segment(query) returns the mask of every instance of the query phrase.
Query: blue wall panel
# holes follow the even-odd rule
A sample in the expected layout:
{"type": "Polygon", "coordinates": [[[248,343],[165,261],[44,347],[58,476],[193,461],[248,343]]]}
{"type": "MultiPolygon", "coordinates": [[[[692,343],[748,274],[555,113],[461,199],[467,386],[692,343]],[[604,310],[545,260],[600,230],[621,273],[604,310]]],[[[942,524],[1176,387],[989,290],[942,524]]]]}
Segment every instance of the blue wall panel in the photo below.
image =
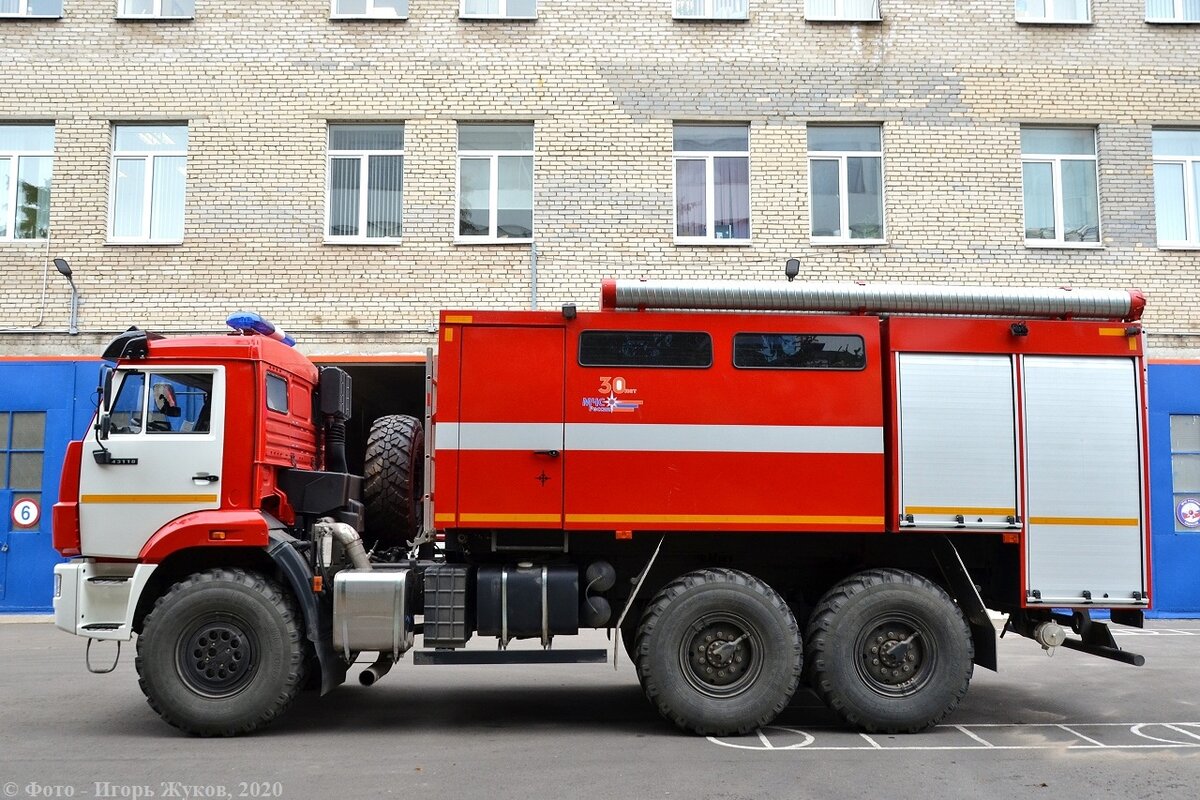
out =
{"type": "Polygon", "coordinates": [[[1200,362],[1193,364],[1150,364],[1148,377],[1149,433],[1153,586],[1154,616],[1200,617],[1200,532],[1175,533],[1171,463],[1170,418],[1171,414],[1200,414],[1200,362]]]}
{"type": "Polygon", "coordinates": [[[8,488],[9,481],[0,481],[0,513],[4,514],[0,529],[0,613],[19,612],[46,612],[51,609],[53,564],[61,560],[51,545],[51,508],[57,497],[66,444],[72,439],[80,437],[91,420],[99,361],[42,361],[0,361],[0,412],[45,412],[45,435],[40,494],[41,515],[37,525],[29,529],[14,525],[10,514],[15,498],[23,493],[8,488]]]}

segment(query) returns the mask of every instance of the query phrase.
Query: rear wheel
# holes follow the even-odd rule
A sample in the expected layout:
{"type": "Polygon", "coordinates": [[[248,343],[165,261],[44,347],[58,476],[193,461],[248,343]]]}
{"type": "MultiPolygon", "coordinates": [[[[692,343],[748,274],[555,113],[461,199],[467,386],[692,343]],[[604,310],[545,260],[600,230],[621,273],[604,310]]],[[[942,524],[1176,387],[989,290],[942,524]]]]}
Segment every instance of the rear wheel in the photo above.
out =
{"type": "Polygon", "coordinates": [[[424,434],[421,422],[414,417],[403,415],[388,415],[375,420],[370,429],[365,456],[364,497],[366,507],[365,540],[368,547],[379,545],[386,547],[406,546],[423,528],[424,434]]]}
{"type": "Polygon", "coordinates": [[[647,607],[638,630],[634,658],[643,689],[662,715],[683,729],[704,735],[744,734],[770,722],[787,704],[795,690],[802,666],[802,647],[798,627],[792,613],[778,594],[763,582],[743,572],[724,569],[710,569],[689,573],[667,585],[647,607]]]}
{"type": "Polygon", "coordinates": [[[806,657],[811,686],[831,710],[850,724],[873,732],[916,732],[935,725],[955,708],[968,688],[973,669],[973,645],[969,628],[958,606],[941,588],[915,573],[882,568],[859,573],[834,586],[816,606],[808,628],[806,657]]]}
{"type": "Polygon", "coordinates": [[[239,569],[216,569],[194,575],[174,585],[157,603],[146,619],[137,641],[136,665],[140,686],[152,708],[168,723],[187,732],[204,736],[229,736],[251,732],[269,723],[289,706],[303,685],[308,651],[299,614],[292,599],[277,584],[258,574],[239,569]]]}

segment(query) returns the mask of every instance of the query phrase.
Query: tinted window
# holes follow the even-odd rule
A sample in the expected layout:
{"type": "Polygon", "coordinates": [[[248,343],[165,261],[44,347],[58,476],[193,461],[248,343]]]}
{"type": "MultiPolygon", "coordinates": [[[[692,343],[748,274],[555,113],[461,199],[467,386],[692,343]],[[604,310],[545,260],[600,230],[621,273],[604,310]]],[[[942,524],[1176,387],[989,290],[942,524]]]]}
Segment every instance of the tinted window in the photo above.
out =
{"type": "Polygon", "coordinates": [[[709,334],[701,332],[607,331],[585,331],[580,334],[579,345],[579,364],[585,366],[705,367],[712,365],[712,343],[709,334]]]}
{"type": "Polygon", "coordinates": [[[863,369],[866,365],[865,346],[862,337],[849,335],[773,333],[741,333],[734,336],[734,365],[743,368],[855,370],[863,369]]]}
{"type": "Polygon", "coordinates": [[[283,413],[287,413],[288,409],[288,392],[287,381],[283,378],[269,373],[266,377],[267,401],[267,407],[271,410],[283,413]]]}

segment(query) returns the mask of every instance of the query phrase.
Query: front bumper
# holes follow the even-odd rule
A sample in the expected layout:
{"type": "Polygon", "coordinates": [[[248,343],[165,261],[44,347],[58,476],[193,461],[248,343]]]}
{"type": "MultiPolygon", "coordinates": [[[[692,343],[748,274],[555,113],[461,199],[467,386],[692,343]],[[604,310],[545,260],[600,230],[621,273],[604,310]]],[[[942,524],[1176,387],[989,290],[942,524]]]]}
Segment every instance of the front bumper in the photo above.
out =
{"type": "Polygon", "coordinates": [[[54,608],[56,626],[65,631],[90,638],[127,641],[132,638],[134,617],[141,594],[157,565],[122,562],[97,562],[91,559],[81,558],[56,565],[54,608]]]}

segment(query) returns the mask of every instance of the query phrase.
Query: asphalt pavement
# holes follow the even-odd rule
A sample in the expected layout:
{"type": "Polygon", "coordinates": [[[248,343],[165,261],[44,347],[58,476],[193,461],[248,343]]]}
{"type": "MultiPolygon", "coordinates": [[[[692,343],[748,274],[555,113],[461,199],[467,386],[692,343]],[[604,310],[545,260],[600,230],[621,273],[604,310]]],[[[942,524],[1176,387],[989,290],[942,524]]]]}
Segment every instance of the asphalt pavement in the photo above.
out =
{"type": "MultiPolygon", "coordinates": [[[[1121,646],[1147,656],[1141,669],[1063,649],[1049,659],[1034,642],[1010,636],[999,642],[1001,673],[977,670],[966,700],[944,724],[926,734],[870,737],[840,726],[809,692],[803,690],[773,726],[748,737],[709,739],[682,734],[660,718],[644,698],[623,652],[618,670],[603,664],[532,666],[414,666],[408,658],[370,689],[352,681],[324,698],[305,694],[281,720],[255,736],[237,739],[192,739],[167,726],[149,709],[137,687],[130,645],[112,675],[89,675],[84,666],[84,642],[41,622],[0,622],[0,797],[158,797],[343,798],[684,798],[908,798],[1187,798],[1200,796],[1200,621],[1150,621],[1144,631],[1116,628],[1121,646]]],[[[606,646],[603,633],[556,641],[556,647],[606,646]]]]}

